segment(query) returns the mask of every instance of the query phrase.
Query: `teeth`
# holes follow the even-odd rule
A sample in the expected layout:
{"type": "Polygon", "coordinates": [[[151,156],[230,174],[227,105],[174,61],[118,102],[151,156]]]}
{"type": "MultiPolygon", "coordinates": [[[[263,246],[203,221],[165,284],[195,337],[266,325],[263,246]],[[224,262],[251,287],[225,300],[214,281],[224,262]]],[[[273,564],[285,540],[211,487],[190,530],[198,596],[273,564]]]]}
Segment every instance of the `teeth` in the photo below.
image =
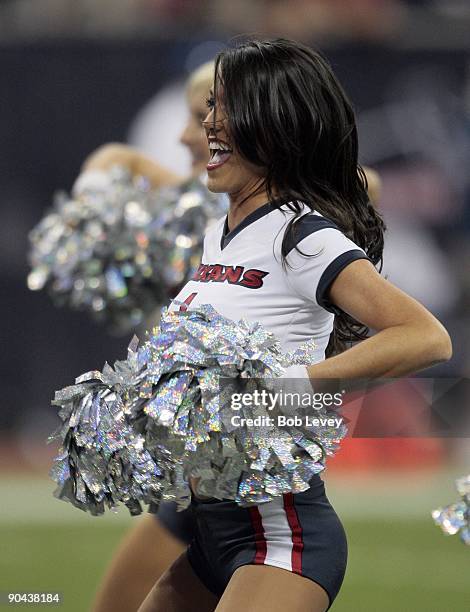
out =
{"type": "Polygon", "coordinates": [[[231,150],[229,147],[225,146],[220,143],[215,141],[211,141],[210,143],[209,141],[209,149],[212,150],[218,150],[226,152],[231,152],[231,150]]]}

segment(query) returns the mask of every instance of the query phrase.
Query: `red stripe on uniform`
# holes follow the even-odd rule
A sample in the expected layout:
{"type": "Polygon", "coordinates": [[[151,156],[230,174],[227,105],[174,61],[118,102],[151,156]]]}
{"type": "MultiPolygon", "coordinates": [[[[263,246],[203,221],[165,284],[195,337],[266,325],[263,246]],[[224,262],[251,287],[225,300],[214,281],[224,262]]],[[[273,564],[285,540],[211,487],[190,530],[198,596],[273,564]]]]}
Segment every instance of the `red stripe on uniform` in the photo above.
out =
{"type": "Polygon", "coordinates": [[[265,537],[264,527],[263,527],[261,515],[257,507],[255,506],[248,508],[254,532],[256,548],[256,552],[253,564],[264,564],[267,552],[267,543],[265,537]]]}
{"type": "Polygon", "coordinates": [[[284,507],[289,525],[292,532],[292,543],[293,543],[291,560],[292,566],[292,572],[299,574],[302,574],[302,553],[304,546],[302,536],[302,528],[299,521],[296,509],[294,505],[294,497],[292,493],[283,494],[284,503],[284,507]]]}

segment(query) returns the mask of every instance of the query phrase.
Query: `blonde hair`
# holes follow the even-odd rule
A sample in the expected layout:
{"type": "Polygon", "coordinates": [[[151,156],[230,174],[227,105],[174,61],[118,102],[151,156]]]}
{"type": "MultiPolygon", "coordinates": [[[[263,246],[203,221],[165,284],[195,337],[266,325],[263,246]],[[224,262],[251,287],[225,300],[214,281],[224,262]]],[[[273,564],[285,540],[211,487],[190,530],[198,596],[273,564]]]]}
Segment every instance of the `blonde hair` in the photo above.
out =
{"type": "Polygon", "coordinates": [[[197,90],[203,89],[207,91],[212,87],[214,79],[214,73],[215,65],[214,60],[203,64],[193,71],[189,77],[186,90],[188,96],[195,94],[197,90]]]}

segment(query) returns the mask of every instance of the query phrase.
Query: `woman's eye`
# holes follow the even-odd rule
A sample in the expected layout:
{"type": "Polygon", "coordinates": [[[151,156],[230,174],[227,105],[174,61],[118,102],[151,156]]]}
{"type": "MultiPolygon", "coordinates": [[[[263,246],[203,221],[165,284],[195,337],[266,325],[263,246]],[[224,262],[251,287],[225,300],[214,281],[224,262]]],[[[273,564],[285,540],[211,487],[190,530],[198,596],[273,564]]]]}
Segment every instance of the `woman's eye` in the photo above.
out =
{"type": "Polygon", "coordinates": [[[206,99],[206,105],[209,109],[213,109],[215,106],[215,101],[214,97],[211,96],[206,99]]]}

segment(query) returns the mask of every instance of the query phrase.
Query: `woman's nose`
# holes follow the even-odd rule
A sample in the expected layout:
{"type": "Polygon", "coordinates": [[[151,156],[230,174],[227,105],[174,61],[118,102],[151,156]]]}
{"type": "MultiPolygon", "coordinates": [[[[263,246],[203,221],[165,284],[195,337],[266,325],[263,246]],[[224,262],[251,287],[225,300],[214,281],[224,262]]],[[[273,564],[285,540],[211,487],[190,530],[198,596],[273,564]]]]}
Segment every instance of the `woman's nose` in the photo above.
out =
{"type": "Polygon", "coordinates": [[[210,109],[208,113],[202,122],[202,126],[206,132],[207,133],[212,129],[214,128],[214,109],[210,109]]]}
{"type": "Polygon", "coordinates": [[[204,120],[203,119],[203,123],[209,122],[213,122],[214,112],[214,108],[210,108],[204,120]]]}

